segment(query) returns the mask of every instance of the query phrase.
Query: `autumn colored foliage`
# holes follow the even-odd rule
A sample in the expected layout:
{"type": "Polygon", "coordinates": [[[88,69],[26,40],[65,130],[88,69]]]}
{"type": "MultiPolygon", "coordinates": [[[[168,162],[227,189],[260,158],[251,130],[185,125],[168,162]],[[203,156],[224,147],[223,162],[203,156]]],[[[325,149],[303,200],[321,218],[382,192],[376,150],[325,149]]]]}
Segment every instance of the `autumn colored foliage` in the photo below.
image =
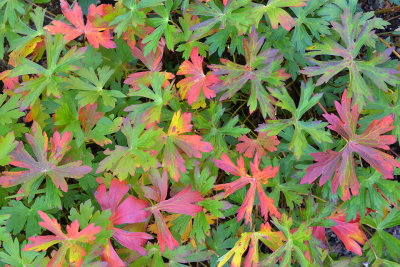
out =
{"type": "MultiPolygon", "coordinates": [[[[390,22],[361,10],[356,0],[136,0],[96,1],[2,0],[0,4],[0,174],[0,266],[327,266],[400,266],[400,240],[395,230],[400,226],[400,164],[399,160],[400,116],[400,70],[394,42],[382,32],[393,27],[390,22]]],[[[396,2],[387,0],[384,5],[390,10],[396,2]]]]}

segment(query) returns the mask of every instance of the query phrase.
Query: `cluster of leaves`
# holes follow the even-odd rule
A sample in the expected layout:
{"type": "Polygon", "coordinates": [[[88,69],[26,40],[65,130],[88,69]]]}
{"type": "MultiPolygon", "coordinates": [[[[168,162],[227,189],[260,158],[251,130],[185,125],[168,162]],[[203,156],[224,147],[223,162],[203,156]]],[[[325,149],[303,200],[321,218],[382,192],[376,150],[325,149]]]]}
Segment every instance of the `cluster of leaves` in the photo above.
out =
{"type": "Polygon", "coordinates": [[[348,265],[400,266],[400,240],[388,229],[400,226],[400,195],[398,145],[400,134],[400,71],[388,38],[384,43],[374,32],[390,23],[360,11],[355,0],[202,0],[118,0],[111,4],[96,4],[83,0],[72,3],[60,0],[60,15],[45,9],[47,1],[1,0],[0,6],[0,55],[0,126],[0,262],[8,266],[188,266],[196,264],[211,266],[336,266],[348,265]],[[348,259],[326,236],[326,230],[354,256],[348,259]]]}

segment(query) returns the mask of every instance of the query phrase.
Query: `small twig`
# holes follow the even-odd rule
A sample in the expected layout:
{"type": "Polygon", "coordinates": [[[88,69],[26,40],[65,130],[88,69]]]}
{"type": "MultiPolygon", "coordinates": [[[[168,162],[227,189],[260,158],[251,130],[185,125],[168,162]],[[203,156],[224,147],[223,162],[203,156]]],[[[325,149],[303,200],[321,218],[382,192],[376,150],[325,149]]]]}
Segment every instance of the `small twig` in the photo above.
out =
{"type": "MultiPolygon", "coordinates": [[[[382,41],[388,48],[392,48],[391,47],[385,40],[378,36],[377,36],[381,42],[382,41]]],[[[398,51],[393,50],[393,52],[400,60],[400,54],[398,53],[396,52],[398,51]]]]}
{"type": "Polygon", "coordinates": [[[387,8],[379,10],[378,10],[373,13],[377,14],[382,13],[393,12],[400,11],[400,6],[397,6],[393,7],[387,8]]]}
{"type": "MultiPolygon", "coordinates": [[[[55,20],[53,19],[57,16],[56,15],[46,9],[45,12],[46,12],[52,16],[54,17],[51,17],[45,14],[44,16],[51,20],[55,20]]],[[[38,7],[43,8],[38,5],[29,1],[30,0],[23,0],[26,2],[36,7],[38,7]]]]}

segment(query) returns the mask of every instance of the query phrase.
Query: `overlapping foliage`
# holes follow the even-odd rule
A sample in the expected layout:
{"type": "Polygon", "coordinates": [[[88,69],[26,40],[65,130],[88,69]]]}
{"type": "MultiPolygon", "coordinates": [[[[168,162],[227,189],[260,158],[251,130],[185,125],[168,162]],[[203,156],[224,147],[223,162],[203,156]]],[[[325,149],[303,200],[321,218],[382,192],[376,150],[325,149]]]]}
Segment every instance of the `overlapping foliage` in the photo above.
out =
{"type": "Polygon", "coordinates": [[[400,240],[389,229],[400,225],[399,201],[400,197],[398,142],[400,135],[399,68],[390,39],[384,40],[375,34],[390,23],[359,10],[355,0],[221,0],[118,0],[111,4],[61,0],[59,13],[44,9],[48,1],[1,0],[0,6],[0,38],[0,78],[2,91],[0,95],[0,260],[1,266],[252,266],[340,266],[347,265],[400,266],[400,240]],[[333,237],[340,241],[350,258],[331,246],[333,237]]]}

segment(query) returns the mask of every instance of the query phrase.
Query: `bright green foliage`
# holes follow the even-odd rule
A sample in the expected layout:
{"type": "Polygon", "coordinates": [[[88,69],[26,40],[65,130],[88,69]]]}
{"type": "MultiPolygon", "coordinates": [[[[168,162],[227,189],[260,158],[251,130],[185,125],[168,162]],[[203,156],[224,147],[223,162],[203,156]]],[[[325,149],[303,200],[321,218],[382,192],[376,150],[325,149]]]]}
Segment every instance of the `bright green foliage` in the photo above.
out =
{"type": "Polygon", "coordinates": [[[277,88],[281,86],[283,81],[291,76],[285,73],[284,69],[279,69],[284,55],[277,55],[280,51],[273,49],[267,49],[260,52],[265,39],[265,37],[258,38],[258,34],[254,26],[248,38],[243,40],[243,46],[245,53],[246,65],[241,65],[225,59],[219,59],[223,65],[212,65],[208,66],[214,71],[212,73],[220,77],[222,82],[215,86],[217,92],[226,92],[219,98],[222,100],[231,98],[250,81],[250,96],[248,102],[250,113],[254,112],[259,104],[264,119],[267,115],[273,118],[274,108],[268,94],[263,84],[266,83],[268,88],[277,88]]]}
{"type": "Polygon", "coordinates": [[[93,68],[82,68],[76,72],[81,78],[74,77],[70,77],[67,81],[67,88],[77,90],[79,91],[76,97],[81,108],[89,104],[93,104],[97,102],[98,98],[101,98],[104,105],[114,107],[117,100],[116,98],[123,98],[126,96],[119,91],[115,90],[106,90],[105,86],[107,82],[113,74],[113,70],[110,70],[110,67],[104,66],[97,69],[97,75],[93,68]]]}
{"type": "Polygon", "coordinates": [[[44,252],[39,253],[31,251],[22,251],[23,247],[26,245],[27,241],[23,241],[21,245],[16,237],[14,240],[10,238],[7,242],[3,243],[4,251],[0,251],[0,262],[8,264],[11,266],[19,267],[32,266],[38,266],[42,262],[42,258],[44,258],[46,253],[44,252]]]}
{"type": "Polygon", "coordinates": [[[166,45],[169,50],[173,50],[174,46],[174,36],[179,30],[173,25],[169,24],[170,18],[170,13],[172,10],[174,4],[172,0],[167,0],[164,6],[157,6],[152,9],[161,17],[159,18],[148,18],[146,22],[147,25],[156,28],[153,32],[145,37],[141,42],[146,43],[144,50],[144,56],[148,55],[151,51],[155,52],[162,36],[165,36],[166,45]]]}
{"type": "Polygon", "coordinates": [[[43,28],[43,24],[44,20],[45,10],[39,7],[37,7],[30,13],[30,17],[35,27],[35,29],[33,29],[28,25],[22,22],[23,21],[18,21],[18,22],[13,30],[15,32],[19,34],[24,35],[24,37],[22,37],[13,43],[13,47],[11,49],[15,50],[14,49],[18,50],[22,48],[32,41],[36,38],[40,40],[39,36],[45,35],[45,32],[43,28]]]}
{"type": "Polygon", "coordinates": [[[203,111],[200,115],[194,118],[197,127],[203,131],[203,136],[204,140],[210,142],[215,149],[217,150],[216,157],[219,157],[222,153],[226,153],[228,149],[227,143],[225,137],[228,135],[237,138],[244,134],[247,134],[250,130],[241,126],[236,126],[239,120],[238,116],[231,118],[228,123],[225,123],[221,128],[220,125],[221,119],[225,111],[222,107],[222,105],[215,102],[211,102],[209,107],[207,111],[203,111]]]}
{"type": "Polygon", "coordinates": [[[322,18],[315,15],[316,11],[322,6],[326,4],[327,0],[309,0],[306,6],[302,7],[295,8],[291,8],[296,17],[294,20],[296,24],[294,27],[294,29],[291,41],[295,43],[296,47],[299,52],[304,53],[306,48],[311,45],[314,38],[320,40],[321,35],[329,35],[330,33],[327,21],[322,18]]]}
{"type": "Polygon", "coordinates": [[[297,107],[285,88],[283,86],[280,91],[278,90],[271,91],[273,96],[278,99],[277,106],[289,111],[292,115],[292,119],[280,120],[268,120],[267,123],[259,127],[258,130],[262,132],[264,131],[268,131],[268,135],[272,136],[277,134],[289,126],[293,125],[295,130],[291,142],[289,146],[289,150],[293,150],[296,157],[298,159],[302,156],[304,149],[306,149],[308,142],[306,138],[306,134],[310,135],[313,139],[319,143],[327,142],[331,142],[331,138],[329,137],[329,133],[324,130],[327,125],[328,124],[320,121],[300,121],[301,117],[309,110],[318,103],[322,96],[322,92],[312,96],[313,92],[314,86],[310,79],[306,84],[302,83],[300,101],[297,107]]]}
{"type": "Polygon", "coordinates": [[[8,134],[4,136],[0,136],[0,165],[4,166],[4,165],[8,164],[11,160],[11,158],[7,155],[17,146],[17,142],[15,142],[14,132],[9,132],[8,134]]]}
{"type": "Polygon", "coordinates": [[[4,94],[0,94],[0,124],[2,127],[7,126],[22,116],[25,113],[19,111],[18,108],[18,101],[20,100],[21,96],[22,95],[15,95],[11,97],[6,101],[8,95],[4,94]]]}
{"type": "Polygon", "coordinates": [[[153,100],[152,102],[148,102],[144,103],[131,105],[125,108],[124,111],[130,112],[130,117],[134,118],[139,115],[143,116],[141,122],[149,126],[153,125],[155,123],[159,123],[161,118],[162,108],[167,105],[168,105],[173,96],[172,86],[168,86],[167,88],[163,89],[162,84],[165,79],[165,74],[157,72],[155,72],[150,80],[152,90],[149,88],[139,83],[140,89],[138,90],[129,92],[128,96],[133,96],[147,98],[153,100]]]}
{"type": "MultiPolygon", "coordinates": [[[[379,258],[385,257],[384,253],[389,253],[389,254],[394,262],[399,262],[400,258],[400,240],[383,230],[389,228],[399,225],[400,221],[400,212],[395,208],[390,211],[390,213],[384,217],[378,214],[370,215],[363,219],[363,223],[364,223],[376,231],[370,239],[370,243],[374,248],[375,252],[379,258]]],[[[371,250],[368,254],[369,260],[374,260],[375,258],[371,250]]],[[[368,247],[370,245],[365,245],[368,247]]]]}
{"type": "Polygon", "coordinates": [[[100,173],[106,170],[112,171],[114,175],[118,176],[122,180],[126,179],[129,174],[134,175],[138,167],[144,170],[148,170],[151,167],[155,167],[158,163],[157,159],[153,157],[150,151],[157,142],[156,138],[160,136],[161,132],[161,128],[156,130],[153,126],[150,130],[145,130],[145,124],[140,122],[139,116],[135,118],[132,126],[130,119],[124,119],[122,124],[121,131],[127,139],[127,146],[115,145],[114,150],[107,149],[103,154],[108,155],[100,163],[96,173],[100,173]]]}
{"type": "Polygon", "coordinates": [[[317,76],[322,75],[316,82],[316,86],[329,82],[329,80],[343,70],[348,68],[349,74],[349,92],[354,96],[356,103],[362,106],[366,103],[366,99],[372,97],[371,85],[368,84],[371,82],[378,88],[386,92],[388,88],[387,84],[395,86],[400,83],[397,70],[379,66],[389,60],[389,56],[394,49],[390,48],[381,53],[375,53],[373,57],[367,61],[357,59],[361,49],[374,34],[374,25],[373,21],[366,21],[360,30],[359,22],[360,18],[360,12],[353,19],[348,7],[341,16],[341,24],[335,22],[331,22],[332,28],[341,38],[343,45],[329,38],[322,38],[321,43],[317,43],[307,49],[312,50],[305,55],[313,56],[310,60],[315,66],[305,68],[301,72],[309,76],[317,76]],[[339,57],[333,61],[325,61],[317,60],[315,56],[328,55],[339,57]]]}
{"type": "Polygon", "coordinates": [[[44,197],[40,197],[35,200],[35,202],[29,207],[26,206],[20,201],[11,200],[9,203],[10,207],[3,207],[0,211],[0,215],[8,214],[11,216],[8,222],[7,226],[7,230],[15,234],[19,234],[25,226],[26,228],[26,236],[29,237],[34,235],[39,234],[41,229],[38,223],[40,219],[39,214],[36,212],[39,210],[48,210],[50,207],[46,202],[44,197]]]}
{"type": "Polygon", "coordinates": [[[60,96],[59,83],[64,80],[60,74],[66,73],[79,69],[73,65],[78,61],[83,54],[83,50],[77,50],[76,47],[69,50],[64,56],[60,58],[60,55],[65,43],[63,39],[62,35],[58,35],[53,39],[50,35],[46,35],[46,39],[47,69],[38,64],[24,58],[21,59],[21,64],[12,70],[12,75],[14,76],[30,74],[34,74],[39,75],[39,77],[23,83],[16,91],[17,93],[27,92],[27,94],[23,96],[21,104],[21,109],[25,109],[34,104],[43,92],[46,91],[46,96],[53,96],[58,97],[60,96]]]}
{"type": "Polygon", "coordinates": [[[11,26],[15,25],[18,19],[19,15],[24,15],[25,13],[24,3],[20,0],[2,0],[0,3],[0,11],[4,16],[4,20],[10,24],[11,26]]]}

